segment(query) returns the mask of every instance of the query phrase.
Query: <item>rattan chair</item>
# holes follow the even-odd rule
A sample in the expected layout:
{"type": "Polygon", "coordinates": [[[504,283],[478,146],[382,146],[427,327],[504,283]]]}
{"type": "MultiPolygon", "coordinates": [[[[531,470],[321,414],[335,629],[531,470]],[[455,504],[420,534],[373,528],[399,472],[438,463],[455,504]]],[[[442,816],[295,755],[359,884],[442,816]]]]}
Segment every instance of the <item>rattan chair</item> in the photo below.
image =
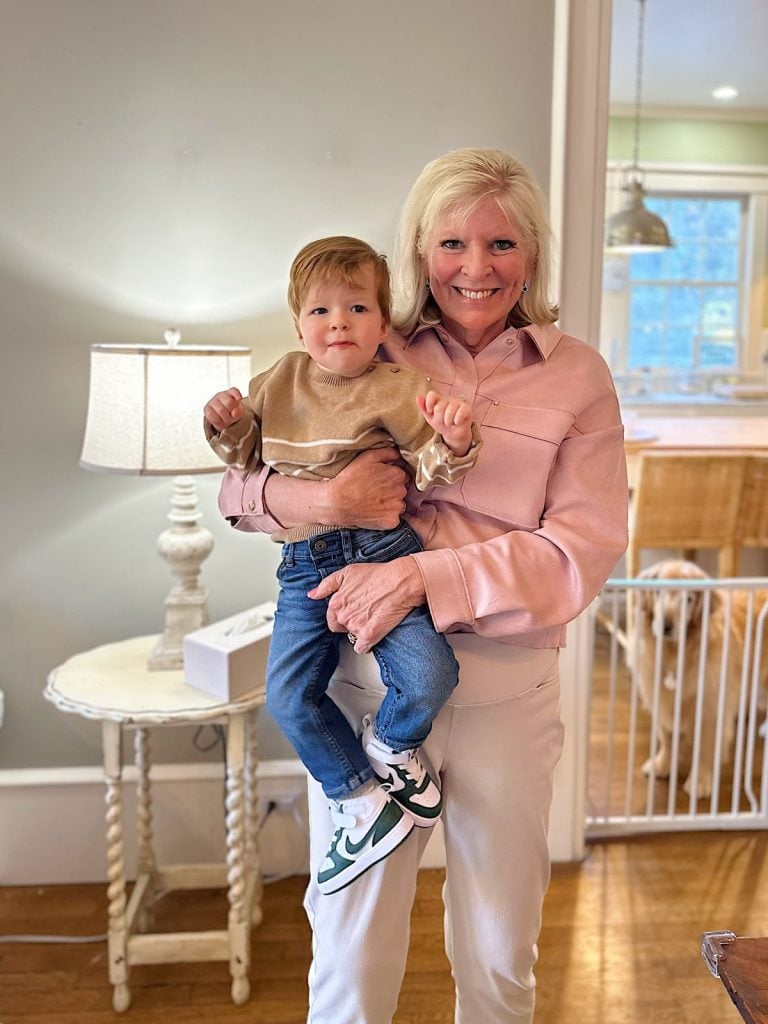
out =
{"type": "Polygon", "coordinates": [[[730,556],[724,556],[719,567],[721,576],[738,576],[740,571],[740,555],[743,548],[768,548],[768,455],[747,456],[744,480],[735,529],[735,535],[730,556]]]}
{"type": "MultiPolygon", "coordinates": [[[[732,575],[739,545],[748,546],[746,540],[738,541],[742,501],[750,458],[744,454],[676,452],[672,451],[656,452],[641,452],[636,488],[630,505],[627,577],[636,576],[639,570],[640,551],[645,548],[670,548],[680,550],[685,558],[694,559],[696,551],[703,549],[718,550],[718,576],[732,575]]],[[[768,520],[763,509],[761,516],[756,513],[752,518],[758,526],[765,526],[768,520]]]]}
{"type": "MultiPolygon", "coordinates": [[[[626,577],[635,577],[640,569],[640,551],[651,548],[674,549],[687,559],[694,560],[697,551],[704,549],[718,550],[718,576],[730,576],[738,559],[739,543],[747,547],[746,533],[743,542],[737,539],[749,457],[742,453],[699,453],[668,451],[649,451],[640,453],[637,480],[630,503],[628,547],[626,557],[626,577]]],[[[615,634],[618,641],[631,658],[633,610],[632,594],[628,591],[625,601],[625,628],[621,629],[605,612],[598,612],[598,620],[607,631],[615,634]]],[[[762,525],[764,537],[768,518],[764,508],[756,508],[750,522],[756,523],[753,533],[762,525]]],[[[768,459],[763,469],[768,478],[768,459]]],[[[753,490],[758,490],[756,474],[753,490]]]]}

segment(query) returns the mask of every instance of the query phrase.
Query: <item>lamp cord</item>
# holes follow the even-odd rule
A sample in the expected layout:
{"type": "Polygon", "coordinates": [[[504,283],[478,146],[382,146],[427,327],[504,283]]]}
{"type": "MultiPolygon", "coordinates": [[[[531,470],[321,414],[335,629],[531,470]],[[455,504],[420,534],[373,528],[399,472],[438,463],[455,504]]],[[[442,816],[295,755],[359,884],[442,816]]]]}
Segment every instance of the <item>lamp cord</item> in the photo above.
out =
{"type": "Polygon", "coordinates": [[[642,77],[644,48],[645,0],[638,0],[639,6],[635,93],[634,128],[633,155],[633,170],[639,171],[639,150],[640,118],[642,90],[642,77]]]}

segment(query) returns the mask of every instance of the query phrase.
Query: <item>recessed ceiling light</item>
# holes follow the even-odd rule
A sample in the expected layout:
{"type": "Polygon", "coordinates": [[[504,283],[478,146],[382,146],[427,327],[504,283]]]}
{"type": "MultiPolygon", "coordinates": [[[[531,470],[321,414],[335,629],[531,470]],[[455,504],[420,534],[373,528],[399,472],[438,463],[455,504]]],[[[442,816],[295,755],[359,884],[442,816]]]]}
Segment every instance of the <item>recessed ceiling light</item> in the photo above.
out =
{"type": "Polygon", "coordinates": [[[712,95],[714,99],[725,101],[735,99],[739,94],[739,90],[732,86],[728,85],[723,85],[713,90],[712,95]]]}

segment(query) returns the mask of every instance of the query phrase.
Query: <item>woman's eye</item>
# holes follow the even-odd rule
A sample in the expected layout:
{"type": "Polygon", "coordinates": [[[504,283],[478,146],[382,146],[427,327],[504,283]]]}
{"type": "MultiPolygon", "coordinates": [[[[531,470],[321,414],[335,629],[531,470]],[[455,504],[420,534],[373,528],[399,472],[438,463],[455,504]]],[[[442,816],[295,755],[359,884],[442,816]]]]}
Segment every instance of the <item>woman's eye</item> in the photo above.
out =
{"type": "Polygon", "coordinates": [[[359,304],[354,304],[351,308],[351,312],[356,313],[363,313],[367,312],[367,308],[365,305],[357,303],[359,304]]]}
{"type": "Polygon", "coordinates": [[[460,240],[456,239],[445,239],[440,243],[440,247],[444,249],[451,250],[456,250],[460,248],[462,244],[460,240]]]}
{"type": "Polygon", "coordinates": [[[516,248],[517,243],[509,239],[498,239],[493,242],[495,249],[502,251],[507,251],[516,248]]]}

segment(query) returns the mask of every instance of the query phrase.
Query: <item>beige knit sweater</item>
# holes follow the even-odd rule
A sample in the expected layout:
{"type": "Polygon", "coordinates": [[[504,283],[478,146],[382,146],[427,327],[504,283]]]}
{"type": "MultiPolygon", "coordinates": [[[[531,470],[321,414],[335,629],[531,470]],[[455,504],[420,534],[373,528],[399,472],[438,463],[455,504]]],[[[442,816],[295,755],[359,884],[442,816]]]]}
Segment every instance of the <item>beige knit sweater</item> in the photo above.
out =
{"type": "MultiPolygon", "coordinates": [[[[465,456],[458,458],[424,419],[415,398],[428,390],[426,379],[414,370],[393,364],[372,362],[361,375],[351,378],[330,373],[313,362],[306,353],[296,351],[284,356],[272,368],[252,379],[245,403],[247,414],[219,434],[206,422],[206,437],[224,463],[246,469],[249,463],[261,461],[284,475],[293,475],[308,479],[325,480],[334,477],[361,452],[368,449],[395,445],[415,474],[415,483],[419,491],[438,484],[451,484],[466,474],[474,464],[482,442],[474,423],[472,445],[465,456]]],[[[294,542],[335,528],[326,524],[315,524],[275,532],[273,540],[294,542]]]]}

